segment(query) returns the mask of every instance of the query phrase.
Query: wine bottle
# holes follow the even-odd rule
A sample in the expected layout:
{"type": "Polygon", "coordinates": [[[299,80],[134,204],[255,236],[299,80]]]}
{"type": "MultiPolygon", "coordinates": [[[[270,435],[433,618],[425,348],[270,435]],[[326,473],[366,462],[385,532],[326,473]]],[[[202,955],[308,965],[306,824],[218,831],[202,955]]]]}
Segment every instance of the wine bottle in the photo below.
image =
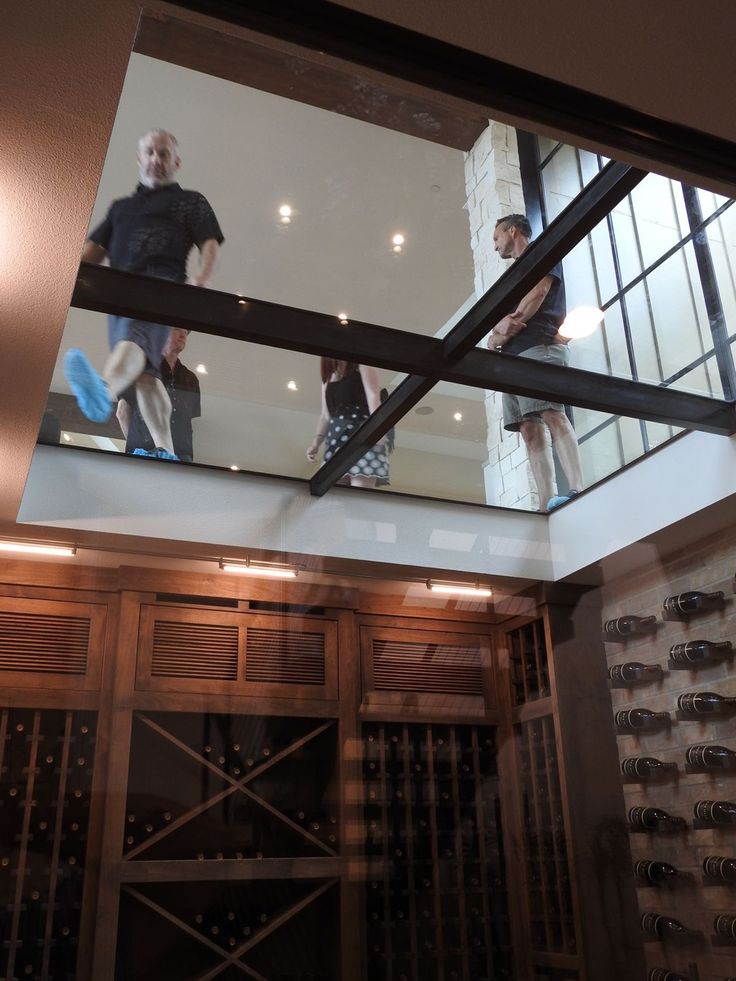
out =
{"type": "Polygon", "coordinates": [[[645,729],[649,730],[658,728],[670,721],[670,715],[666,712],[654,712],[648,709],[643,708],[620,711],[616,712],[615,717],[615,723],[620,729],[632,730],[645,729]]]}
{"type": "Polygon", "coordinates": [[[661,939],[670,936],[674,937],[678,936],[682,937],[687,936],[692,932],[683,924],[674,918],[653,912],[647,912],[641,915],[641,928],[647,934],[661,939]]]}
{"type": "Polygon", "coordinates": [[[703,862],[703,870],[705,875],[711,878],[718,879],[727,882],[736,882],[736,859],[719,856],[706,856],[703,862]]]}
{"type": "Polygon", "coordinates": [[[643,617],[627,615],[608,620],[604,623],[603,632],[605,640],[621,641],[631,636],[653,633],[657,630],[657,623],[655,615],[643,617]]]}
{"type": "Polygon", "coordinates": [[[671,815],[663,809],[643,806],[634,806],[629,810],[628,817],[633,829],[654,831],[663,830],[669,830],[673,831],[683,829],[687,826],[684,819],[671,815]]]}
{"type": "Polygon", "coordinates": [[[722,801],[700,800],[695,802],[694,807],[694,812],[695,818],[704,823],[723,825],[736,824],[736,803],[729,801],[722,801]]]}
{"type": "Polygon", "coordinates": [[[721,642],[713,642],[705,640],[695,640],[676,644],[670,648],[670,658],[674,663],[683,665],[718,660],[731,655],[733,648],[731,642],[727,641],[721,642]]]}
{"type": "Polygon", "coordinates": [[[640,860],[635,863],[634,872],[637,877],[658,885],[668,883],[675,879],[679,874],[678,870],[670,864],[662,861],[640,860]]]}
{"type": "Polygon", "coordinates": [[[622,664],[615,665],[609,668],[609,677],[612,682],[619,684],[624,684],[628,685],[646,682],[662,676],[662,669],[660,665],[648,665],[638,662],[626,662],[622,664]]]}
{"type": "Polygon", "coordinates": [[[736,708],[736,698],[726,697],[713,692],[696,692],[680,695],[677,704],[681,712],[692,714],[708,714],[721,713],[732,708],[736,708]]]}
{"type": "Polygon", "coordinates": [[[736,752],[723,746],[710,744],[695,744],[687,748],[686,757],[687,763],[694,767],[701,768],[720,768],[728,765],[732,760],[736,759],[736,752]]]}
{"type": "Polygon", "coordinates": [[[686,976],[676,972],[674,972],[666,968],[651,968],[648,978],[648,981],[690,981],[686,976]]]}
{"type": "Polygon", "coordinates": [[[678,619],[692,615],[693,613],[722,608],[724,601],[724,593],[720,591],[709,593],[693,590],[667,597],[664,601],[663,606],[664,614],[678,619]]]}
{"type": "Polygon", "coordinates": [[[714,922],[714,927],[715,933],[719,936],[725,937],[736,940],[736,916],[729,914],[720,914],[715,917],[714,922]]]}
{"type": "Polygon", "coordinates": [[[673,770],[677,769],[676,764],[669,763],[665,763],[655,758],[649,757],[632,757],[621,760],[621,770],[624,776],[632,778],[637,778],[646,779],[663,776],[673,770]]]}

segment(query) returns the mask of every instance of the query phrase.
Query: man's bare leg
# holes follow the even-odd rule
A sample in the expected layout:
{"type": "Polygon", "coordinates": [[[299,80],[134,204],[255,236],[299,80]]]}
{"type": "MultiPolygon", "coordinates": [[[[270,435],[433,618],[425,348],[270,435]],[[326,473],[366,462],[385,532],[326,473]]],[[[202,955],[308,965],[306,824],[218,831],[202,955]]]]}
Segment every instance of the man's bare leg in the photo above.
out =
{"type": "Polygon", "coordinates": [[[173,442],[171,432],[171,421],[172,405],[166,389],[161,380],[149,374],[142,373],[136,383],[136,396],[141,415],[151,435],[155,447],[164,449],[169,453],[174,454],[173,442]]]}
{"type": "Polygon", "coordinates": [[[145,366],[146,358],[143,349],[132,341],[123,340],[115,344],[105,364],[102,376],[109,386],[113,396],[117,398],[120,394],[137,381],[141,375],[145,366]]]}
{"type": "Polygon", "coordinates": [[[550,409],[543,412],[542,417],[550,431],[552,438],[554,450],[557,454],[571,490],[581,491],[583,486],[582,467],[577,438],[574,430],[569,420],[564,412],[550,409]]]}
{"type": "Polygon", "coordinates": [[[547,501],[553,496],[554,476],[554,468],[551,448],[548,443],[544,426],[540,421],[525,420],[520,423],[520,432],[525,443],[529,460],[539,495],[540,510],[546,510],[547,501]]]}

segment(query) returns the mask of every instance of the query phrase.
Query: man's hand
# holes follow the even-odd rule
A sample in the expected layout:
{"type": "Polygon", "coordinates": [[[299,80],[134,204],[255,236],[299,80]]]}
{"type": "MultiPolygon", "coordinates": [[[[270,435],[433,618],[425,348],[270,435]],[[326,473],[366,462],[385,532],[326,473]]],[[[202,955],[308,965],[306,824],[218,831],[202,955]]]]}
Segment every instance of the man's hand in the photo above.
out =
{"type": "Polygon", "coordinates": [[[512,314],[505,317],[497,324],[496,324],[488,338],[487,345],[489,349],[495,349],[502,346],[510,339],[519,333],[526,327],[526,323],[518,315],[512,314]]]}

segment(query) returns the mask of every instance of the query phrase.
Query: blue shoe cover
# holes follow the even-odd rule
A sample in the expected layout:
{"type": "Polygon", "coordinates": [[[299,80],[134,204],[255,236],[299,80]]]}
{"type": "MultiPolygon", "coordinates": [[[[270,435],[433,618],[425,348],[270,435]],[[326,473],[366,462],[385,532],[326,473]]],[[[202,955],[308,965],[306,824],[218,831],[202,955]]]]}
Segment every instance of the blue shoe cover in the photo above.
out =
{"type": "Polygon", "coordinates": [[[547,510],[550,511],[560,506],[579,494],[578,490],[571,490],[568,494],[562,495],[556,495],[550,498],[547,504],[547,510]]]}
{"type": "Polygon", "coordinates": [[[178,461],[180,459],[174,454],[172,454],[162,448],[159,447],[152,451],[148,451],[142,448],[136,448],[131,455],[135,455],[168,460],[178,461]]]}
{"type": "Polygon", "coordinates": [[[64,371],[68,382],[82,412],[91,422],[104,423],[109,419],[112,413],[113,403],[109,387],[93,367],[84,353],[78,349],[70,349],[65,356],[64,371]]]}

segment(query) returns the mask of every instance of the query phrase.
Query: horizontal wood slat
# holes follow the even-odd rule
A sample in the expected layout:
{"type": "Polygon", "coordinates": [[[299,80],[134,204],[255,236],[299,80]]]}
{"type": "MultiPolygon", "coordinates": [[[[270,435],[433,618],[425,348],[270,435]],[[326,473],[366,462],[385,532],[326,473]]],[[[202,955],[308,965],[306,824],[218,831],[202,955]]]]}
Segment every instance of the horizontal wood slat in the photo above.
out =
{"type": "Polygon", "coordinates": [[[238,626],[198,623],[180,623],[156,619],[154,626],[151,672],[153,677],[193,678],[228,680],[236,681],[238,674],[238,626]]]}
{"type": "Polygon", "coordinates": [[[90,634],[90,617],[48,615],[41,613],[0,610],[0,671],[21,672],[35,672],[82,676],[86,673],[90,634]]]}
{"type": "Polygon", "coordinates": [[[372,641],[373,687],[377,690],[398,690],[481,695],[483,691],[480,647],[476,644],[455,644],[391,640],[374,637],[372,641]]]}
{"type": "Polygon", "coordinates": [[[249,627],[247,631],[246,650],[246,681],[322,685],[325,681],[325,637],[323,633],[310,633],[298,631],[276,630],[249,627]]]}

